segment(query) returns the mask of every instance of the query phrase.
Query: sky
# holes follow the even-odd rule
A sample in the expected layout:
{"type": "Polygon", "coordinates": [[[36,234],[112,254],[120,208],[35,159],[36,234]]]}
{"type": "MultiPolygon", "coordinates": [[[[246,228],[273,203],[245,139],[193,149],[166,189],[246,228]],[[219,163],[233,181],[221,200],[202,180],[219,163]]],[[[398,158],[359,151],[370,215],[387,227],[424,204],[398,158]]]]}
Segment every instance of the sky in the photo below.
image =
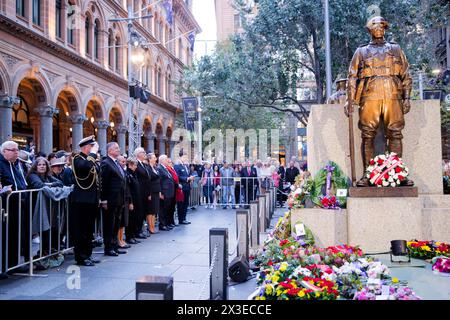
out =
{"type": "Polygon", "coordinates": [[[194,48],[194,53],[197,58],[205,54],[205,52],[210,53],[214,48],[215,42],[217,38],[216,33],[216,26],[215,11],[214,0],[193,0],[193,13],[202,30],[202,32],[196,36],[196,40],[194,48]],[[214,40],[207,42],[204,40],[214,40]]]}

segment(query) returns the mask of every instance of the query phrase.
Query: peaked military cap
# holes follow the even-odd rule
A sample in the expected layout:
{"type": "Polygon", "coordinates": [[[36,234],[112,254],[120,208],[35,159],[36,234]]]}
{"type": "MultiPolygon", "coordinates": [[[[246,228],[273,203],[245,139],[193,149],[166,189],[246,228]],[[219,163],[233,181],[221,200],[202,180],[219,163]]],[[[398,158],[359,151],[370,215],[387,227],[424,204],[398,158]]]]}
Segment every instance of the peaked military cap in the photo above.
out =
{"type": "Polygon", "coordinates": [[[375,16],[368,21],[366,25],[367,29],[369,29],[370,30],[375,28],[375,26],[380,25],[385,29],[387,29],[389,28],[389,24],[383,17],[379,16],[375,16]]]}
{"type": "Polygon", "coordinates": [[[93,135],[87,137],[82,139],[79,143],[79,147],[83,147],[83,146],[91,144],[95,144],[96,140],[95,142],[95,136],[93,135]]]}

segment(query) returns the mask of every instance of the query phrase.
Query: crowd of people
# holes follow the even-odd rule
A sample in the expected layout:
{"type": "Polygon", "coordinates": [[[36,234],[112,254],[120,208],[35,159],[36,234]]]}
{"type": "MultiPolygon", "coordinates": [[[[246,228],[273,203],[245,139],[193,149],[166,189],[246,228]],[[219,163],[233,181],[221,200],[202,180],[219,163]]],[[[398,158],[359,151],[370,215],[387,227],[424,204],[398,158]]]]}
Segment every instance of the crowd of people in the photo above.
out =
{"type": "MultiPolygon", "coordinates": [[[[70,243],[65,244],[74,248],[75,259],[78,265],[91,266],[101,262],[92,256],[93,243],[100,229],[105,256],[116,256],[126,253],[128,248],[159,232],[167,232],[181,225],[191,224],[187,217],[191,193],[196,195],[195,203],[214,209],[220,206],[225,209],[248,205],[259,194],[264,194],[267,188],[274,186],[278,188],[278,204],[282,207],[289,188],[302,169],[298,162],[291,161],[286,169],[274,158],[230,164],[225,161],[219,164],[215,162],[189,163],[187,155],[181,155],[174,160],[163,154],[157,158],[155,154],[146,152],[143,148],[137,148],[127,157],[122,155],[116,142],[109,143],[106,148],[107,155],[101,157],[98,153],[98,145],[93,135],[79,141],[80,153],[61,151],[47,155],[40,153],[34,155],[34,147],[22,151],[14,141],[6,141],[1,145],[0,164],[0,192],[3,198],[13,191],[41,189],[45,187],[68,189],[70,243]],[[199,192],[194,193],[190,190],[196,188],[199,192]]],[[[29,198],[25,192],[21,197],[10,197],[10,211],[16,210],[17,214],[10,215],[7,226],[3,224],[3,252],[9,252],[6,264],[6,254],[2,255],[2,272],[21,263],[16,253],[20,251],[25,260],[29,259],[30,228],[26,211],[29,201],[36,205],[36,193],[29,198]],[[8,242],[5,237],[6,227],[9,231],[8,242]]],[[[44,232],[39,240],[56,248],[61,235],[54,231],[50,237],[44,232]]]]}

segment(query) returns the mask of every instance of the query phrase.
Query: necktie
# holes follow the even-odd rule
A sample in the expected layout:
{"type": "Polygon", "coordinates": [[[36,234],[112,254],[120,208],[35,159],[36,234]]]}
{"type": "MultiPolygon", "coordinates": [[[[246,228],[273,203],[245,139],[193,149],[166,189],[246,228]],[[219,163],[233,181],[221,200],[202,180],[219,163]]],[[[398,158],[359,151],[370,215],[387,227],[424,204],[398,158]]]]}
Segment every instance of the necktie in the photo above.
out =
{"type": "Polygon", "coordinates": [[[124,173],[122,168],[119,164],[117,160],[114,161],[116,165],[117,166],[120,173],[121,173],[122,177],[124,177],[124,173]]]}
{"type": "Polygon", "coordinates": [[[251,172],[250,168],[248,168],[248,176],[250,176],[251,172]]]}

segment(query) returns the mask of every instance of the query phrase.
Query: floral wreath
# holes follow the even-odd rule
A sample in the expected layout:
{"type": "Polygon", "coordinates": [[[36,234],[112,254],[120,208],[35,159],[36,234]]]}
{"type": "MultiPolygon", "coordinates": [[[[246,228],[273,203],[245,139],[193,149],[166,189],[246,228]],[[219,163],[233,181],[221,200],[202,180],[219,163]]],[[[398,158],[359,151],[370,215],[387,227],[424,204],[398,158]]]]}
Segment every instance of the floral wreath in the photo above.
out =
{"type": "Polygon", "coordinates": [[[400,157],[396,153],[390,152],[392,153],[381,154],[370,160],[370,164],[366,170],[366,177],[368,178],[371,185],[379,187],[396,187],[400,185],[406,178],[409,174],[409,169],[405,165],[400,157]]]}
{"type": "Polygon", "coordinates": [[[348,189],[348,179],[337,164],[331,161],[327,165],[318,172],[315,177],[311,194],[311,199],[313,203],[323,208],[336,209],[345,207],[346,203],[346,197],[338,197],[330,193],[331,188],[334,186],[335,190],[340,189],[348,189]],[[323,186],[326,186],[326,193],[327,194],[323,195],[322,190],[323,186]]]}

